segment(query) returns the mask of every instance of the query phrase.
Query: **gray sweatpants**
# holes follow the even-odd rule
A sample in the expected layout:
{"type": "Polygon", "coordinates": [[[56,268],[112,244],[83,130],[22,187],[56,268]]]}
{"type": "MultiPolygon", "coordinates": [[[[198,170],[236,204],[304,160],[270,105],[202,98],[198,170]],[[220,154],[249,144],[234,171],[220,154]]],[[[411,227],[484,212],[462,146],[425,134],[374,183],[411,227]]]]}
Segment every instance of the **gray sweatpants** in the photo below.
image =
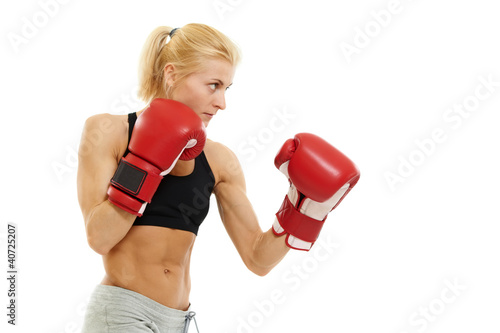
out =
{"type": "Polygon", "coordinates": [[[169,308],[147,297],[133,291],[118,287],[103,285],[97,285],[92,295],[86,311],[82,333],[138,333],[142,332],[169,333],[182,333],[187,332],[190,321],[196,314],[192,311],[183,311],[169,308]]]}

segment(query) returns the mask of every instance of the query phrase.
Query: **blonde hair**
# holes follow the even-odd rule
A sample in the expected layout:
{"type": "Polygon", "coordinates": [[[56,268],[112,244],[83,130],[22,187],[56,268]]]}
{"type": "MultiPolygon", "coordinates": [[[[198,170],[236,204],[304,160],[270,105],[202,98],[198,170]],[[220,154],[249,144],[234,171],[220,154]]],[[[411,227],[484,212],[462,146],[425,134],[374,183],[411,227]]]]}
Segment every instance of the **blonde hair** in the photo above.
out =
{"type": "Polygon", "coordinates": [[[155,98],[162,97],[168,98],[172,91],[168,89],[164,75],[164,70],[167,64],[171,63],[175,67],[176,82],[180,82],[190,74],[197,72],[203,69],[205,61],[209,59],[224,59],[234,66],[238,64],[240,57],[239,49],[229,38],[217,30],[204,24],[187,24],[181,28],[175,29],[171,37],[172,28],[167,26],[157,27],[149,36],[146,41],[141,54],[139,68],[139,89],[138,94],[141,99],[148,103],[155,98]]]}

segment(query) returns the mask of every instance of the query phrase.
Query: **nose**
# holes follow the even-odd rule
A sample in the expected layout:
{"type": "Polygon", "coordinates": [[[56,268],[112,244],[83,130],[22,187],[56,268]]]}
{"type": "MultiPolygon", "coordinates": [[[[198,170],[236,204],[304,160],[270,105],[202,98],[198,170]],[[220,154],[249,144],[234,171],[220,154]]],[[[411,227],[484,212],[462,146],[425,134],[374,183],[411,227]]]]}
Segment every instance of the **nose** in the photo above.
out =
{"type": "Polygon", "coordinates": [[[224,91],[220,91],[217,95],[215,100],[214,103],[214,107],[219,108],[217,109],[223,110],[226,108],[225,93],[224,91]]]}

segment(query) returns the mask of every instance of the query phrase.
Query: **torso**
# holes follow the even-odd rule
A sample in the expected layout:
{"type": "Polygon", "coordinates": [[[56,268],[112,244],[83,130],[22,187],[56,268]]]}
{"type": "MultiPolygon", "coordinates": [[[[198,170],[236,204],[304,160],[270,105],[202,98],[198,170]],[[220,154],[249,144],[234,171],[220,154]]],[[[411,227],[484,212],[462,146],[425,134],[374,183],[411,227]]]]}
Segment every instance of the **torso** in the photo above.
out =
{"type": "MultiPolygon", "coordinates": [[[[106,275],[101,283],[107,285],[117,286],[137,292],[158,302],[168,307],[185,311],[189,306],[190,280],[189,270],[191,254],[196,236],[192,232],[156,226],[134,225],[123,239],[107,254],[103,258],[106,275]]],[[[126,116],[112,116],[113,121],[118,126],[123,127],[123,132],[117,140],[117,147],[116,151],[117,163],[126,150],[128,143],[128,121],[126,116]]],[[[194,170],[195,160],[183,161],[179,160],[169,174],[176,176],[187,176],[194,170]]],[[[215,184],[219,183],[217,168],[210,160],[216,155],[216,144],[207,139],[204,151],[215,178],[215,184]]]]}

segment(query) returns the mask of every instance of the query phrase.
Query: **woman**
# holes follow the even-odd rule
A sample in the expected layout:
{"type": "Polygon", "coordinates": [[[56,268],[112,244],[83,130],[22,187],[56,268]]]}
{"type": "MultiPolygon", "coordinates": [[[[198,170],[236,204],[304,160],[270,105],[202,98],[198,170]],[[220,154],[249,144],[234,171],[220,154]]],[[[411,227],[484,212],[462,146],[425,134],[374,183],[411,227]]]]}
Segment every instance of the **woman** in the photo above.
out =
{"type": "Polygon", "coordinates": [[[178,29],[161,27],[152,32],[145,44],[141,58],[139,96],[149,104],[146,109],[126,116],[104,114],[91,117],[86,121],[79,152],[78,196],[85,223],[88,242],[91,248],[102,255],[106,274],[93,293],[86,314],[83,332],[185,332],[194,313],[190,309],[190,257],[199,226],[207,214],[210,194],[215,194],[222,222],[246,266],[257,275],[264,276],[276,266],[291,248],[309,250],[318,236],[326,217],[354,185],[359,177],[359,171],[350,160],[323,140],[311,134],[302,133],[286,142],[276,157],[275,164],[290,180],[290,188],[277,214],[273,227],[263,233],[245,191],[245,179],[235,154],[222,144],[204,139],[204,129],[218,112],[225,109],[225,92],[232,82],[239,55],[237,47],[225,36],[213,28],[200,24],[190,24],[178,29]],[[157,150],[167,136],[167,148],[157,150]],[[183,150],[172,148],[180,142],[183,150]],[[183,154],[198,149],[195,153],[183,154]]]}
{"type": "MultiPolygon", "coordinates": [[[[108,199],[108,187],[121,159],[126,153],[135,120],[144,110],[127,116],[103,114],[90,117],[85,124],[79,156],[78,179],[78,198],[84,218],[88,242],[91,248],[102,255],[106,274],[92,296],[86,315],[83,332],[181,332],[193,313],[189,311],[190,278],[189,274],[190,258],[197,231],[151,225],[141,225],[140,218],[112,204],[108,199]],[[99,130],[105,138],[89,148],[89,136],[99,130]]],[[[207,126],[218,111],[226,108],[224,93],[231,84],[239,56],[237,48],[226,36],[206,25],[190,24],[178,29],[161,27],[152,32],[143,49],[140,66],[140,97],[149,102],[156,98],[166,98],[181,102],[191,108],[207,126]]],[[[222,144],[207,140],[202,152],[195,160],[179,160],[162,182],[181,182],[197,171],[202,187],[215,194],[222,220],[243,261],[250,270],[259,275],[265,275],[280,261],[289,250],[281,236],[274,235],[272,231],[262,232],[252,207],[245,194],[245,181],[236,156],[222,144]]]]}

